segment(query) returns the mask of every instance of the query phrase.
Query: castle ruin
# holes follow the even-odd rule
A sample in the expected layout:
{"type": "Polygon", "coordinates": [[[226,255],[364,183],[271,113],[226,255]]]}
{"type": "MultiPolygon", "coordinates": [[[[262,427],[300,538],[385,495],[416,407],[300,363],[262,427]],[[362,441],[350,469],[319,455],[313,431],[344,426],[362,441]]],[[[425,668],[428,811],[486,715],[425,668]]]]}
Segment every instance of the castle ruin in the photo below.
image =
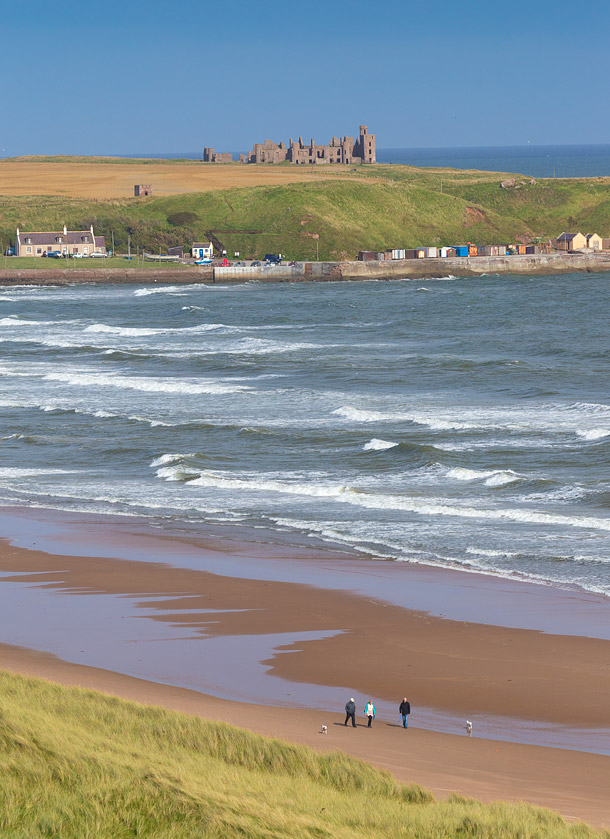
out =
{"type": "MultiPolygon", "coordinates": [[[[296,143],[291,138],[287,146],[282,141],[278,144],[268,140],[263,143],[256,143],[248,154],[240,154],[239,159],[241,163],[280,163],[286,161],[296,165],[339,164],[359,165],[376,163],[376,153],[375,134],[368,134],[368,126],[361,124],[358,138],[346,136],[341,138],[333,137],[329,145],[316,145],[313,138],[307,146],[300,137],[296,143]]],[[[213,148],[204,148],[203,160],[207,162],[230,162],[233,156],[227,153],[215,153],[213,148]]]]}

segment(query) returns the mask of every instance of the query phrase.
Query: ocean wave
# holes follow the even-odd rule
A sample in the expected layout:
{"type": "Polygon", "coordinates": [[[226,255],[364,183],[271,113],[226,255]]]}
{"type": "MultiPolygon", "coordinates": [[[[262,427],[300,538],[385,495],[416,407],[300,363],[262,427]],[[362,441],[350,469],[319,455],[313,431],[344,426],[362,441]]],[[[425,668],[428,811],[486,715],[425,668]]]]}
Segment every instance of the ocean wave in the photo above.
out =
{"type": "Polygon", "coordinates": [[[381,451],[390,449],[395,447],[399,445],[398,443],[390,441],[385,441],[377,438],[373,438],[367,443],[363,447],[363,451],[381,451]]]}
{"type": "Polygon", "coordinates": [[[474,470],[461,467],[456,467],[451,469],[447,473],[447,477],[462,481],[472,481],[483,480],[486,486],[493,487],[499,487],[522,480],[524,477],[510,470],[474,470]]]}
{"type": "Polygon", "coordinates": [[[154,393],[181,394],[214,394],[218,395],[242,392],[251,389],[248,385],[236,385],[209,380],[205,381],[196,380],[146,377],[127,377],[119,375],[110,375],[95,373],[69,373],[56,372],[45,374],[43,378],[49,381],[55,381],[78,387],[103,387],[125,389],[154,393]]]}
{"type": "Polygon", "coordinates": [[[50,326],[67,324],[68,325],[75,323],[75,321],[41,321],[30,319],[21,318],[17,316],[7,316],[0,319],[0,326],[4,326],[8,327],[13,326],[21,327],[38,326],[50,326]]]}
{"type": "Polygon", "coordinates": [[[200,324],[190,327],[160,327],[156,328],[136,327],[123,327],[100,323],[88,325],[83,332],[90,333],[111,334],[126,337],[145,337],[169,334],[176,334],[203,333],[216,330],[229,328],[223,324],[215,323],[200,324]]]}
{"type": "Polygon", "coordinates": [[[146,288],[138,289],[133,292],[134,296],[141,297],[156,294],[173,294],[178,293],[183,296],[186,292],[184,286],[167,286],[163,287],[146,288]]]}
{"type": "Polygon", "coordinates": [[[13,467],[0,467],[0,479],[5,478],[25,478],[44,475],[57,475],[78,474],[80,470],[70,470],[54,468],[36,467],[21,468],[13,467]]]}
{"type": "Polygon", "coordinates": [[[584,430],[576,429],[576,435],[587,441],[595,441],[603,439],[610,436],[610,428],[594,428],[592,429],[584,430]]]}
{"type": "MultiPolygon", "coordinates": [[[[570,527],[610,532],[610,519],[584,515],[565,515],[524,508],[499,508],[460,506],[452,500],[430,498],[426,499],[388,494],[369,492],[360,487],[354,487],[344,484],[324,484],[317,480],[309,482],[271,478],[262,473],[249,475],[215,472],[205,470],[191,483],[203,487],[259,493],[266,492],[306,497],[324,497],[355,506],[375,510],[389,510],[412,513],[421,516],[441,517],[500,522],[507,521],[523,524],[539,524],[547,526],[570,527]]],[[[169,475],[163,475],[167,481],[169,475]]]]}
{"type": "Polygon", "coordinates": [[[378,422],[387,419],[388,415],[377,411],[363,410],[348,406],[344,406],[332,411],[333,414],[350,420],[361,422],[378,422]]]}

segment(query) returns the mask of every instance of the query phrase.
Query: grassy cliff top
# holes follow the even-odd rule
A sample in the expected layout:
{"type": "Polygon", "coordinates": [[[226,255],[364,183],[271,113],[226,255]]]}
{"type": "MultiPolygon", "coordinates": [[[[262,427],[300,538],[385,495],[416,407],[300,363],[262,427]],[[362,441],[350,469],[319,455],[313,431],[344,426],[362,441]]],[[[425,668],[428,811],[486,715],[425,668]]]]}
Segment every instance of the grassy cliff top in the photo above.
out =
{"type": "MultiPolygon", "coordinates": [[[[14,239],[16,225],[23,230],[57,229],[65,223],[72,229],[93,224],[109,241],[113,230],[118,249],[125,249],[129,234],[134,248],[161,251],[174,244],[189,246],[213,233],[230,254],[238,250],[242,257],[260,257],[269,252],[280,252],[294,259],[351,259],[361,250],[465,243],[492,244],[555,237],[565,230],[610,236],[610,179],[533,179],[517,175],[515,187],[504,189],[499,186],[507,174],[388,165],[363,166],[355,170],[331,172],[332,167],[318,167],[315,172],[294,172],[302,167],[273,167],[203,164],[190,161],[182,177],[195,170],[202,179],[210,177],[221,186],[144,198],[97,199],[64,195],[0,195],[0,239],[4,242],[14,239]],[[239,178],[252,178],[252,186],[230,186],[232,178],[239,178]]],[[[75,163],[61,165],[70,169],[71,184],[80,180],[75,163]]],[[[162,176],[170,179],[173,163],[162,176]]],[[[129,182],[138,178],[129,174],[129,182]]]]}
{"type": "Polygon", "coordinates": [[[418,786],[398,784],[389,774],[341,753],[318,753],[309,748],[267,738],[229,726],[152,707],[142,706],[90,691],[62,687],[41,680],[0,673],[0,836],[15,839],[64,839],[150,837],[161,839],[268,839],[305,839],[399,839],[460,839],[465,836],[486,839],[608,839],[610,832],[601,833],[581,823],[569,824],[550,811],[523,804],[484,804],[454,796],[442,803],[418,786]]]}

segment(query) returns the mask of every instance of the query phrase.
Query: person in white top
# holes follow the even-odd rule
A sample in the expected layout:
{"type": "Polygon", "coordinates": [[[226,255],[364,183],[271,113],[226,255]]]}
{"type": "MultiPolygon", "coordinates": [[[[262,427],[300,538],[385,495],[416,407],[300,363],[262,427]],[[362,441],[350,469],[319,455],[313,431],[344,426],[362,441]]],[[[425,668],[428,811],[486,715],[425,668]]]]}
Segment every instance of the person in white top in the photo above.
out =
{"type": "Polygon", "coordinates": [[[365,715],[368,719],[368,727],[372,727],[372,722],[376,714],[375,706],[372,700],[370,700],[365,707],[365,712],[364,710],[365,715]]]}

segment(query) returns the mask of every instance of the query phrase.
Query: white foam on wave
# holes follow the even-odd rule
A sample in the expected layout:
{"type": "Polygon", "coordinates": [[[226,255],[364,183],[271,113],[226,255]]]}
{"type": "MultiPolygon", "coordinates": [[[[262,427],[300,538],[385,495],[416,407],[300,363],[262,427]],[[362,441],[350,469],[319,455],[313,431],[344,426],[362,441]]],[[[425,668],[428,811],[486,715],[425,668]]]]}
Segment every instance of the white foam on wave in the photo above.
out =
{"type": "Polygon", "coordinates": [[[424,425],[434,430],[463,430],[476,429],[487,426],[465,421],[449,420],[440,420],[433,417],[426,417],[415,412],[383,412],[372,410],[364,410],[349,406],[342,406],[332,411],[332,414],[349,420],[360,422],[409,422],[419,425],[424,425]]]}
{"type": "Polygon", "coordinates": [[[150,463],[150,467],[154,468],[171,464],[175,464],[181,462],[183,459],[196,456],[195,453],[186,454],[178,453],[166,453],[156,458],[150,463]]]}
{"type": "Polygon", "coordinates": [[[130,377],[92,373],[72,373],[55,372],[45,374],[43,378],[49,381],[56,381],[79,387],[104,387],[124,389],[153,393],[182,394],[228,394],[252,390],[248,385],[236,385],[210,380],[175,379],[167,378],[139,377],[130,377]]]}
{"type": "Polygon", "coordinates": [[[157,328],[121,327],[104,324],[93,324],[85,328],[84,332],[89,333],[97,333],[119,335],[127,337],[152,336],[162,334],[168,330],[157,328]]]}
{"type": "Polygon", "coordinates": [[[216,330],[230,328],[223,324],[213,323],[200,324],[190,327],[170,328],[123,327],[100,323],[90,325],[85,328],[84,332],[92,334],[109,334],[126,337],[144,337],[171,334],[179,335],[193,333],[203,333],[216,330]]]}
{"type": "Polygon", "coordinates": [[[166,286],[164,287],[158,287],[137,289],[133,293],[134,295],[139,297],[162,293],[171,294],[179,293],[181,295],[185,295],[184,286],[166,286]]]}
{"type": "Polygon", "coordinates": [[[468,547],[465,553],[477,556],[482,556],[492,558],[517,558],[521,556],[521,553],[503,550],[481,549],[468,547]]]}
{"type": "Polygon", "coordinates": [[[523,477],[511,470],[476,470],[460,467],[456,467],[447,471],[447,477],[462,481],[472,481],[483,480],[486,486],[495,487],[503,486],[521,480],[523,477]]]}
{"type": "Polygon", "coordinates": [[[77,474],[80,470],[70,470],[51,468],[37,467],[27,468],[5,467],[0,467],[0,478],[24,478],[42,475],[56,475],[77,474]]]}
{"type": "Polygon", "coordinates": [[[380,440],[382,439],[373,438],[363,446],[363,451],[381,451],[390,449],[395,447],[399,445],[398,443],[390,441],[380,440]]]}
{"type": "Polygon", "coordinates": [[[72,323],[74,322],[60,321],[46,321],[30,320],[12,316],[8,316],[0,319],[0,326],[11,327],[13,326],[20,327],[41,326],[54,325],[66,323],[72,323]]]}
{"type": "Polygon", "coordinates": [[[610,428],[592,428],[594,429],[583,430],[577,429],[576,431],[576,435],[587,441],[594,441],[603,439],[610,436],[610,428]]]}
{"type": "Polygon", "coordinates": [[[376,422],[383,421],[388,416],[377,411],[362,410],[348,406],[338,408],[332,412],[335,415],[343,418],[360,422],[376,422]]]}
{"type": "Polygon", "coordinates": [[[424,516],[459,518],[486,521],[510,521],[515,523],[578,528],[610,532],[610,519],[591,516],[565,515],[524,508],[493,508],[458,506],[451,500],[430,498],[426,499],[405,495],[401,496],[381,493],[372,493],[341,484],[322,484],[319,480],[308,482],[271,478],[263,474],[241,475],[208,471],[204,471],[191,483],[202,487],[250,492],[271,492],[304,497],[324,497],[366,509],[399,511],[424,516]]]}

